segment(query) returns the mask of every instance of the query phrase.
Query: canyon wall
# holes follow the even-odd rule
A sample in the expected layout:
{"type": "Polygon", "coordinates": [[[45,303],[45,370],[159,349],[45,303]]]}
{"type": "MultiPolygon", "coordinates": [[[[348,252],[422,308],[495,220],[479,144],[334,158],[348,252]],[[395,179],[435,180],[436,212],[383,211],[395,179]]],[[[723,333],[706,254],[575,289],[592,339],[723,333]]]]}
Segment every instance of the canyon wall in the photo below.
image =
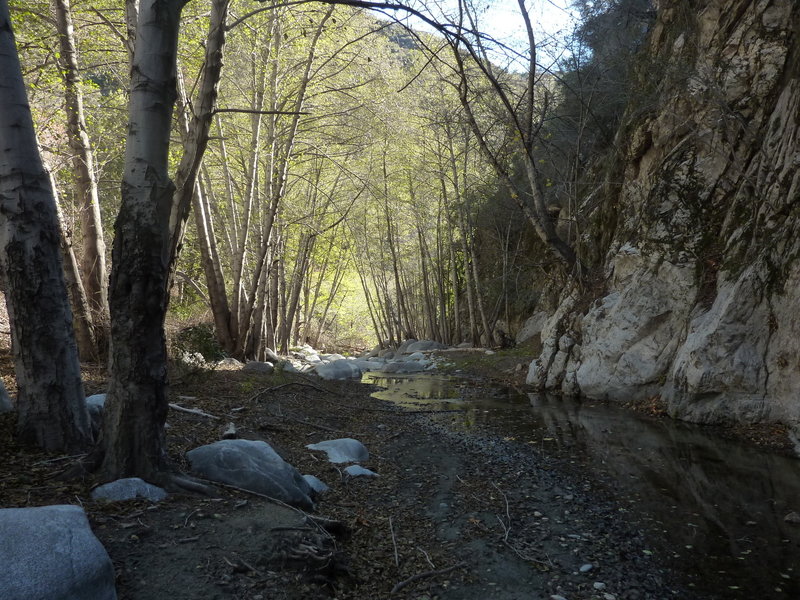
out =
{"type": "Polygon", "coordinates": [[[625,402],[661,398],[671,416],[698,422],[780,422],[800,425],[800,159],[800,3],[790,0],[701,0],[697,2],[660,1],[641,67],[642,94],[632,100],[616,143],[623,152],[614,169],[621,182],[587,218],[608,237],[599,285],[564,290],[557,311],[545,322],[541,334],[543,352],[530,366],[528,382],[538,388],[625,402]]]}

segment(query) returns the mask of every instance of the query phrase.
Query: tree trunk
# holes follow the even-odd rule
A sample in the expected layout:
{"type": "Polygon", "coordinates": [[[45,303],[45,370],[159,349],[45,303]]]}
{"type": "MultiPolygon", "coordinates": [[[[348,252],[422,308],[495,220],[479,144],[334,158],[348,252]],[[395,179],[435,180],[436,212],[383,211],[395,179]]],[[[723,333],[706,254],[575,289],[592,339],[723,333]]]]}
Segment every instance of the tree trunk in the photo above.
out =
{"type": "Polygon", "coordinates": [[[80,204],[81,226],[83,254],[81,264],[82,280],[96,329],[108,322],[108,301],[107,292],[108,284],[105,254],[106,250],[99,201],[92,146],[88,136],[83,105],[83,96],[80,86],[80,75],[69,0],[55,0],[55,9],[60,51],[60,59],[65,85],[65,107],[67,118],[67,130],[75,175],[75,187],[80,204]]]}
{"type": "Polygon", "coordinates": [[[53,192],[50,180],[41,160],[12,31],[7,0],[0,0],[0,71],[3,75],[3,83],[0,87],[0,271],[5,289],[12,334],[12,344],[18,388],[18,431],[23,441],[35,443],[49,450],[76,449],[92,442],[70,309],[59,254],[59,230],[53,192]]]}
{"type": "Polygon", "coordinates": [[[122,185],[122,205],[116,221],[110,293],[111,325],[111,378],[104,420],[104,446],[103,475],[110,480],[134,475],[154,481],[165,466],[166,450],[164,427],[167,411],[167,354],[163,327],[167,304],[170,250],[168,225],[175,188],[167,174],[169,141],[175,97],[176,61],[179,18],[185,0],[148,0],[141,3],[132,71],[129,105],[129,125],[122,185]]]}

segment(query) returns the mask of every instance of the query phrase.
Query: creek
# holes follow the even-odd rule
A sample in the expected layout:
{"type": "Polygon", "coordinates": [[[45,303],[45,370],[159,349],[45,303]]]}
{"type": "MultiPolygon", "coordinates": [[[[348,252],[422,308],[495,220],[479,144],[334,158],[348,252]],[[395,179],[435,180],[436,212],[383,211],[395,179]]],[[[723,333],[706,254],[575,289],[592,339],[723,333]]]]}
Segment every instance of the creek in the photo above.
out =
{"type": "Polygon", "coordinates": [[[725,598],[800,598],[800,525],[786,520],[788,514],[800,511],[800,460],[718,436],[713,429],[640,414],[608,404],[522,393],[496,386],[480,385],[442,375],[390,375],[368,372],[361,381],[385,388],[372,395],[411,411],[444,411],[453,429],[488,432],[519,444],[520,452],[535,450],[591,475],[620,507],[621,518],[634,520],[654,536],[654,550],[665,554],[666,562],[687,577],[688,585],[698,592],[725,598]]]}

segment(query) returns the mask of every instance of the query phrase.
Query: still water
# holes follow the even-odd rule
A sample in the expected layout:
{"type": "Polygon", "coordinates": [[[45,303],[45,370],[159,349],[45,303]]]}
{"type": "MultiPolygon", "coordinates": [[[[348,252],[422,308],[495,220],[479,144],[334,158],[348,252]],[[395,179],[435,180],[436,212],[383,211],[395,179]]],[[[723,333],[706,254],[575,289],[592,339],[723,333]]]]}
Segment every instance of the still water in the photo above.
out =
{"type": "Polygon", "coordinates": [[[631,514],[664,541],[664,551],[700,592],[713,590],[715,596],[729,598],[800,598],[800,525],[784,520],[792,512],[800,513],[800,461],[719,437],[706,428],[660,418],[651,418],[606,404],[519,393],[496,387],[482,388],[478,394],[464,382],[445,376],[431,375],[389,376],[368,372],[362,381],[386,388],[372,395],[411,410],[450,410],[455,427],[480,427],[531,446],[546,454],[578,463],[602,484],[622,506],[630,506],[631,514]]]}

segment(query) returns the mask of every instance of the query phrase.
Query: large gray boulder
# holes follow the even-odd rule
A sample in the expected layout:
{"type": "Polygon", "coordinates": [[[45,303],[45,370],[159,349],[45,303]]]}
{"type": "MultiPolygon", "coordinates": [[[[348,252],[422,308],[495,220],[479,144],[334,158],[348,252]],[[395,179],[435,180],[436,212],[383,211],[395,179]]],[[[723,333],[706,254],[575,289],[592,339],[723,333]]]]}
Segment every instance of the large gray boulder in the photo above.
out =
{"type": "Polygon", "coordinates": [[[351,361],[346,359],[339,359],[316,367],[315,372],[324,379],[329,380],[342,380],[356,378],[360,378],[363,373],[355,361],[351,361]]]}
{"type": "Polygon", "coordinates": [[[167,492],[163,489],[154,485],[150,484],[139,478],[133,477],[116,480],[99,486],[92,491],[91,495],[93,499],[111,501],[124,501],[142,498],[155,502],[161,501],[167,497],[167,492]]]}
{"type": "Polygon", "coordinates": [[[0,414],[12,411],[13,407],[11,400],[3,383],[0,378],[0,414]]]}
{"type": "Polygon", "coordinates": [[[369,454],[367,448],[359,441],[352,438],[342,438],[340,439],[328,440],[306,446],[308,449],[326,452],[329,461],[334,463],[359,462],[369,460],[369,454]]]}
{"type": "Polygon", "coordinates": [[[408,347],[412,344],[416,343],[419,340],[413,339],[407,339],[400,344],[396,351],[396,356],[398,356],[408,352],[408,347]]]}
{"type": "Polygon", "coordinates": [[[385,373],[393,373],[404,374],[421,372],[425,370],[425,365],[417,361],[399,361],[386,364],[386,365],[379,370],[385,373]]]}
{"type": "Polygon", "coordinates": [[[191,467],[192,471],[208,479],[269,496],[290,504],[307,509],[313,508],[309,485],[299,472],[291,465],[283,460],[266,442],[247,440],[223,440],[189,451],[186,455],[191,467]]]}
{"type": "Polygon", "coordinates": [[[54,505],[45,507],[0,509],[0,597],[4,600],[116,600],[115,576],[113,565],[105,549],[92,532],[83,509],[73,505],[54,505]]]}
{"type": "Polygon", "coordinates": [[[272,373],[274,369],[274,367],[272,363],[260,361],[249,361],[243,366],[242,371],[246,372],[262,374],[268,375],[272,373]]]}
{"type": "Polygon", "coordinates": [[[446,349],[447,346],[439,342],[431,340],[421,340],[409,344],[405,350],[406,353],[425,352],[429,351],[446,349]]]}

